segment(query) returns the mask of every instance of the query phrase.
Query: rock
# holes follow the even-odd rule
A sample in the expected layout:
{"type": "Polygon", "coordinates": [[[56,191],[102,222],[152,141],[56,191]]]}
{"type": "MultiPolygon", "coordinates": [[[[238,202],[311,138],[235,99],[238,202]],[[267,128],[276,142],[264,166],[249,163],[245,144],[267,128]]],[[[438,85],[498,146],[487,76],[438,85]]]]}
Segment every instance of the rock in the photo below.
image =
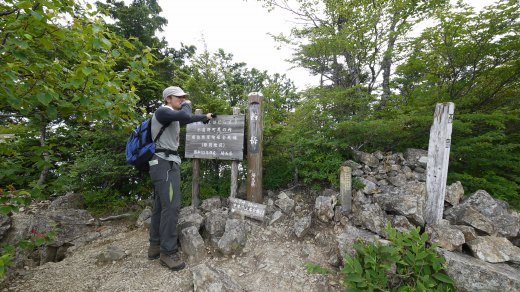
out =
{"type": "Polygon", "coordinates": [[[519,235],[520,229],[520,222],[518,218],[515,218],[509,208],[506,202],[492,198],[485,190],[478,190],[460,204],[469,205],[475,208],[480,213],[491,220],[495,226],[495,230],[499,236],[512,237],[519,235]]]}
{"type": "Polygon", "coordinates": [[[225,232],[226,222],[228,218],[228,214],[227,211],[221,210],[213,210],[207,214],[204,227],[205,231],[209,237],[216,237],[220,238],[225,232]]]}
{"type": "Polygon", "coordinates": [[[188,227],[193,226],[197,227],[199,229],[203,226],[204,222],[204,217],[197,212],[199,211],[191,206],[190,207],[186,207],[181,209],[179,216],[177,227],[177,228],[179,232],[188,227]]]}
{"type": "Polygon", "coordinates": [[[491,197],[486,191],[482,190],[478,190],[467,198],[463,203],[466,205],[470,205],[472,206],[481,213],[486,216],[494,216],[496,215],[507,214],[506,207],[503,202],[498,201],[491,197]]]}
{"type": "Polygon", "coordinates": [[[296,219],[294,225],[294,232],[297,237],[297,238],[301,238],[305,236],[309,231],[312,224],[312,217],[310,213],[309,215],[299,218],[296,219]]]}
{"type": "Polygon", "coordinates": [[[352,160],[348,160],[344,162],[343,161],[343,166],[347,166],[351,168],[353,170],[360,169],[362,166],[358,163],[352,160]]]}
{"type": "Polygon", "coordinates": [[[520,248],[513,245],[510,241],[505,238],[501,237],[487,236],[481,236],[467,243],[473,255],[478,258],[484,261],[491,263],[497,263],[509,261],[516,263],[520,263],[520,248]]]}
{"type": "Polygon", "coordinates": [[[269,225],[273,225],[274,224],[283,218],[283,213],[281,211],[277,210],[272,216],[271,221],[270,219],[269,225]]]}
{"type": "Polygon", "coordinates": [[[397,187],[400,187],[405,185],[407,181],[407,178],[405,174],[401,173],[398,174],[394,176],[389,176],[387,179],[391,184],[397,187]]]}
{"type": "Polygon", "coordinates": [[[419,160],[426,158],[427,163],[428,151],[426,150],[410,148],[405,150],[404,157],[407,162],[407,164],[413,167],[422,166],[424,167],[426,165],[425,161],[424,163],[419,160]]]}
{"type": "Polygon", "coordinates": [[[417,225],[424,225],[423,213],[426,196],[426,187],[424,183],[412,182],[408,182],[405,187],[398,189],[393,189],[391,188],[385,189],[386,192],[375,194],[373,197],[375,202],[377,202],[382,208],[384,210],[390,213],[405,216],[413,223],[417,225]]]}
{"type": "Polygon", "coordinates": [[[360,181],[364,184],[364,188],[361,191],[366,194],[372,194],[377,188],[376,184],[373,182],[364,178],[359,178],[360,181]]]}
{"type": "Polygon", "coordinates": [[[391,225],[400,232],[406,232],[413,228],[415,228],[415,226],[409,222],[409,220],[404,216],[400,215],[396,215],[394,216],[389,216],[390,218],[391,225]]]}
{"type": "Polygon", "coordinates": [[[381,240],[381,238],[373,233],[369,232],[365,230],[359,229],[351,225],[346,225],[342,232],[337,236],[336,235],[336,240],[338,244],[338,248],[340,252],[341,258],[343,258],[348,255],[349,256],[355,256],[355,251],[353,247],[355,242],[360,241],[364,243],[373,242],[379,241],[379,242],[387,244],[388,241],[381,240]]]}
{"type": "Polygon", "coordinates": [[[364,172],[362,170],[358,169],[352,171],[352,176],[355,177],[359,177],[363,176],[364,172]]]}
{"type": "Polygon", "coordinates": [[[425,168],[427,167],[428,157],[426,156],[421,157],[418,161],[418,166],[421,167],[425,168]]]}
{"type": "Polygon", "coordinates": [[[288,197],[282,197],[275,201],[275,205],[279,207],[283,213],[287,214],[291,213],[295,206],[295,201],[292,199],[288,197]]]}
{"type": "Polygon", "coordinates": [[[115,261],[118,261],[123,259],[129,255],[125,252],[125,251],[120,248],[119,247],[110,245],[111,246],[108,246],[106,251],[100,254],[96,257],[96,264],[101,265],[109,264],[115,261]]]}
{"type": "Polygon", "coordinates": [[[377,203],[373,204],[362,205],[360,210],[357,211],[352,217],[353,221],[357,226],[361,226],[379,235],[385,235],[385,227],[388,221],[386,217],[386,214],[380,207],[377,203]]]}
{"type": "Polygon", "coordinates": [[[48,262],[52,262],[56,261],[58,247],[50,246],[43,246],[39,248],[38,248],[40,263],[39,261],[39,265],[42,265],[48,262]]]}
{"type": "Polygon", "coordinates": [[[316,215],[317,218],[323,222],[327,222],[331,221],[334,217],[334,206],[336,205],[337,201],[336,197],[334,196],[329,197],[325,196],[318,196],[315,201],[314,211],[316,215]]]}
{"type": "Polygon", "coordinates": [[[439,248],[437,251],[447,261],[447,274],[455,281],[458,291],[520,291],[520,271],[504,264],[493,264],[487,263],[464,254],[447,251],[439,248]]]}
{"type": "Polygon", "coordinates": [[[71,192],[70,192],[60,197],[59,197],[51,202],[48,208],[50,210],[71,209],[82,209],[85,207],[83,195],[71,192]]]}
{"type": "Polygon", "coordinates": [[[205,212],[209,212],[213,210],[220,209],[222,206],[222,202],[220,197],[213,197],[202,201],[200,208],[205,212]]]}
{"type": "Polygon", "coordinates": [[[328,188],[327,188],[322,191],[321,196],[330,197],[336,197],[336,199],[339,195],[339,192],[335,190],[328,188]]]}
{"type": "Polygon", "coordinates": [[[450,221],[451,224],[459,224],[468,225],[478,230],[482,233],[489,235],[495,234],[495,228],[493,222],[485,216],[477,211],[476,209],[466,204],[464,205],[458,205],[450,209],[446,210],[445,214],[445,218],[450,221]]]}
{"type": "Polygon", "coordinates": [[[238,254],[241,252],[247,241],[248,227],[245,221],[236,219],[228,219],[226,223],[225,230],[223,235],[218,242],[218,248],[221,253],[225,255],[238,254]]]}
{"type": "Polygon", "coordinates": [[[464,194],[464,190],[462,185],[460,181],[458,181],[454,183],[448,186],[447,186],[446,190],[445,201],[452,205],[453,206],[458,205],[461,199],[463,198],[464,194]]]}
{"type": "Polygon", "coordinates": [[[12,221],[10,216],[3,214],[0,213],[0,240],[3,239],[8,230],[11,228],[11,223],[12,221]]]}
{"type": "Polygon", "coordinates": [[[194,292],[236,292],[245,291],[238,283],[234,281],[232,277],[231,277],[222,270],[205,264],[201,264],[193,268],[192,274],[193,276],[193,286],[194,292]]]}
{"type": "Polygon", "coordinates": [[[370,167],[377,167],[379,163],[379,160],[372,154],[367,153],[359,151],[354,150],[353,152],[353,156],[355,161],[361,162],[366,165],[370,167]]]}
{"type": "Polygon", "coordinates": [[[462,246],[465,242],[465,237],[463,232],[458,229],[454,228],[449,225],[427,225],[425,230],[429,235],[429,243],[436,244],[440,247],[450,251],[461,251],[462,246]]]}
{"type": "Polygon", "coordinates": [[[477,234],[475,230],[475,229],[470,226],[462,225],[452,225],[450,226],[459,230],[464,234],[465,242],[467,242],[473,240],[477,238],[477,234]]]}
{"type": "Polygon", "coordinates": [[[374,157],[375,157],[379,160],[381,160],[385,157],[384,156],[382,152],[378,150],[379,151],[377,151],[373,153],[374,157]]]}
{"type": "Polygon", "coordinates": [[[110,246],[107,248],[107,252],[108,258],[115,261],[120,260],[128,256],[128,255],[125,251],[120,248],[116,246],[110,246]]]}
{"type": "Polygon", "coordinates": [[[277,197],[279,197],[277,198],[281,200],[285,199],[289,199],[290,197],[287,193],[282,191],[282,192],[279,193],[277,197]]]}
{"type": "Polygon", "coordinates": [[[195,226],[191,226],[184,229],[180,232],[180,241],[182,250],[188,257],[188,262],[193,263],[198,263],[205,257],[206,251],[203,238],[199,233],[197,228],[195,226]]]}
{"type": "Polygon", "coordinates": [[[147,206],[141,213],[138,218],[136,222],[137,227],[141,227],[145,226],[145,222],[149,219],[151,220],[152,212],[151,208],[147,206]]]}

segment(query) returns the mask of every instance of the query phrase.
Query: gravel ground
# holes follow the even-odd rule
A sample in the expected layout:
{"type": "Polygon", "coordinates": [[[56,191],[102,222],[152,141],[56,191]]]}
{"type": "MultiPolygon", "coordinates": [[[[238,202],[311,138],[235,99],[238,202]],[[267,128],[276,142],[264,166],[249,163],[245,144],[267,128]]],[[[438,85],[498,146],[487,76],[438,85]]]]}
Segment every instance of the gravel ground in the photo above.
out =
{"type": "Polygon", "coordinates": [[[246,246],[240,256],[222,257],[209,250],[207,256],[201,263],[188,263],[187,268],[177,272],[170,271],[161,265],[158,260],[148,260],[146,255],[148,242],[147,230],[143,228],[124,231],[93,242],[75,250],[61,262],[46,264],[26,271],[12,282],[4,291],[152,291],[194,291],[193,270],[198,264],[203,264],[220,269],[227,274],[246,291],[264,291],[268,292],[281,291],[342,291],[337,274],[329,275],[309,274],[305,268],[305,262],[311,262],[330,268],[327,262],[330,257],[330,252],[335,243],[332,228],[315,228],[311,234],[299,240],[293,235],[292,228],[293,220],[286,219],[271,226],[265,226],[253,221],[249,221],[252,228],[246,246]],[[128,256],[120,260],[102,264],[98,259],[111,246],[124,250],[128,256]]]}

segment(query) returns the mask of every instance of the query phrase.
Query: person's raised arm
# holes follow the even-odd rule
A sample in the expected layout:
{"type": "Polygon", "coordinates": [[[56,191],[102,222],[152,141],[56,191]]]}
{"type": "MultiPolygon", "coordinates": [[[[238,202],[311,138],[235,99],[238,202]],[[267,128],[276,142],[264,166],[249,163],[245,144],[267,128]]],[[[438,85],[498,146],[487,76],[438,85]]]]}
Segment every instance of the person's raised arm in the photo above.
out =
{"type": "Polygon", "coordinates": [[[169,107],[165,106],[158,109],[155,114],[156,117],[159,122],[164,125],[172,122],[173,121],[178,121],[182,125],[200,121],[206,121],[212,118],[211,114],[199,115],[193,115],[192,112],[191,102],[186,101],[182,104],[180,109],[176,111],[169,107]]]}

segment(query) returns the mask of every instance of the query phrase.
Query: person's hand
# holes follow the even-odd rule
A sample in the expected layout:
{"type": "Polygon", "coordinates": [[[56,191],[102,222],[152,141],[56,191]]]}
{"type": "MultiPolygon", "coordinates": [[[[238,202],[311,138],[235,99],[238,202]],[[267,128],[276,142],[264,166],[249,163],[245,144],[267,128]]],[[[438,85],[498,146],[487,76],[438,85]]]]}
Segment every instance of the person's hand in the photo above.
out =
{"type": "Polygon", "coordinates": [[[217,115],[212,113],[207,113],[206,115],[207,119],[202,123],[206,124],[209,123],[210,120],[217,117],[217,115]]]}

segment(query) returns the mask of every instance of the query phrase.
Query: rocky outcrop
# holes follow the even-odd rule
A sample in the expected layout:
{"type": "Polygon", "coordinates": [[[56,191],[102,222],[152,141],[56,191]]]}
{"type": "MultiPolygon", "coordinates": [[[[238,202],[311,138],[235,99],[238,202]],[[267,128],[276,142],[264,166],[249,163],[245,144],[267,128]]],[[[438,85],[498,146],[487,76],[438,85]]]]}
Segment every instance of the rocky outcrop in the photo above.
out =
{"type": "MultiPolygon", "coordinates": [[[[279,268],[272,263],[297,254],[314,261],[322,256],[321,262],[330,264],[329,269],[337,269],[345,256],[355,254],[354,243],[359,241],[391,244],[385,237],[385,225],[390,224],[402,232],[419,226],[429,234],[429,243],[438,245],[438,253],[446,259],[448,275],[454,279],[459,291],[516,291],[520,289],[519,251],[520,235],[520,214],[509,209],[506,203],[492,198],[488,193],[482,190],[464,197],[464,189],[460,181],[447,186],[444,219],[437,225],[425,225],[423,210],[426,198],[425,188],[427,151],[409,148],[405,153],[355,153],[355,160],[346,161],[344,165],[351,167],[354,179],[363,184],[359,189],[352,190],[352,211],[348,214],[341,213],[338,190],[328,189],[321,192],[306,189],[275,192],[270,190],[264,200],[266,213],[263,222],[231,212],[225,199],[216,197],[204,200],[199,208],[187,207],[181,210],[178,228],[179,237],[183,254],[189,265],[191,279],[186,280],[193,291],[243,291],[247,284],[239,281],[246,273],[233,272],[208,263],[210,258],[231,259],[240,262],[248,256],[248,276],[259,270],[267,270],[277,274],[296,269],[296,265],[279,268]],[[271,258],[259,251],[252,252],[255,240],[262,240],[263,245],[272,238],[283,237],[283,245],[290,245],[291,252],[277,253],[271,249],[271,258]],[[263,229],[261,238],[252,238],[251,231],[263,229]],[[326,254],[315,252],[317,245],[327,250],[326,254]],[[292,248],[291,244],[296,244],[299,248],[292,248]]],[[[39,261],[50,261],[85,242],[99,237],[101,232],[109,232],[97,225],[96,220],[85,211],[78,208],[77,196],[72,196],[69,204],[65,198],[50,203],[38,213],[23,212],[7,218],[0,218],[0,231],[5,227],[4,241],[27,236],[33,229],[43,233],[59,223],[61,231],[56,238],[55,255],[50,249],[40,253],[39,261]]],[[[127,261],[130,256],[125,250],[115,247],[105,250],[96,259],[97,264],[107,265],[119,261],[127,261]]],[[[135,224],[140,228],[147,228],[151,210],[145,208],[135,224]]],[[[294,287],[303,287],[308,284],[301,282],[294,287]]],[[[327,291],[326,286],[318,291],[327,291]]]]}
{"type": "Polygon", "coordinates": [[[458,290],[463,291],[520,291],[520,283],[519,270],[504,264],[492,264],[461,253],[452,252],[442,249],[438,249],[439,254],[444,257],[447,263],[447,273],[454,281],[458,290]]]}
{"type": "MultiPolygon", "coordinates": [[[[76,249],[102,237],[108,236],[121,231],[115,227],[101,227],[95,218],[83,209],[83,200],[81,194],[69,193],[52,201],[38,201],[24,208],[20,208],[20,212],[1,218],[3,222],[0,226],[0,240],[2,245],[16,245],[22,240],[33,242],[44,239],[45,244],[40,246],[36,244],[34,249],[25,249],[18,247],[15,252],[13,259],[13,268],[21,270],[42,265],[49,262],[59,262],[76,249]],[[47,236],[54,233],[54,236],[47,236]]],[[[120,258],[114,250],[109,250],[98,258],[100,263],[111,262],[116,258],[120,258]]],[[[8,276],[15,274],[11,269],[8,276]]]]}
{"type": "MultiPolygon", "coordinates": [[[[403,230],[417,226],[424,227],[429,236],[429,242],[439,245],[440,254],[444,256],[450,266],[449,274],[454,278],[458,289],[469,291],[499,291],[518,290],[520,270],[517,269],[520,252],[518,245],[520,234],[520,224],[518,212],[512,211],[505,202],[495,199],[484,190],[480,190],[464,198],[464,190],[461,182],[455,182],[446,188],[444,220],[440,224],[432,226],[425,225],[423,213],[426,198],[425,179],[425,172],[427,160],[427,152],[423,150],[409,149],[402,155],[389,153],[381,157],[380,153],[354,153],[355,160],[343,163],[353,168],[352,175],[365,185],[353,195],[353,212],[348,216],[350,222],[359,227],[384,237],[381,227],[384,222],[389,222],[398,229],[403,230]],[[464,277],[455,275],[464,269],[464,277]],[[499,267],[497,263],[503,263],[499,267]]],[[[348,248],[346,243],[355,239],[371,238],[368,234],[359,235],[360,232],[353,232],[352,227],[348,227],[346,232],[339,235],[340,248],[348,248]]]]}

